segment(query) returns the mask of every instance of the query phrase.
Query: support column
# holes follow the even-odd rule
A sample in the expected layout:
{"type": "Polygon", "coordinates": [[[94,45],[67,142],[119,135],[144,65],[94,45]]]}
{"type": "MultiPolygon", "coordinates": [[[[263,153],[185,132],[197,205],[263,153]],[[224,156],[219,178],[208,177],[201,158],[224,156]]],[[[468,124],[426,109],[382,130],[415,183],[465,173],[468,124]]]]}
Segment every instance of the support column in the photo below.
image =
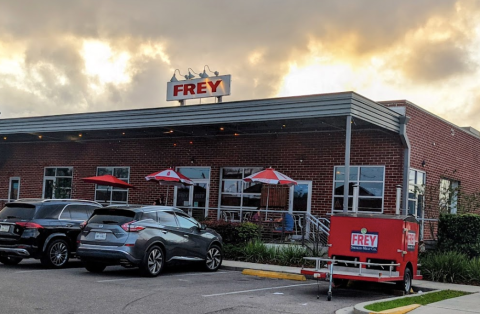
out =
{"type": "Polygon", "coordinates": [[[351,116],[349,115],[346,119],[346,127],[345,150],[345,164],[344,175],[345,173],[344,182],[344,188],[343,209],[343,213],[347,213],[348,211],[348,199],[349,185],[350,163],[351,129],[351,116]]]}

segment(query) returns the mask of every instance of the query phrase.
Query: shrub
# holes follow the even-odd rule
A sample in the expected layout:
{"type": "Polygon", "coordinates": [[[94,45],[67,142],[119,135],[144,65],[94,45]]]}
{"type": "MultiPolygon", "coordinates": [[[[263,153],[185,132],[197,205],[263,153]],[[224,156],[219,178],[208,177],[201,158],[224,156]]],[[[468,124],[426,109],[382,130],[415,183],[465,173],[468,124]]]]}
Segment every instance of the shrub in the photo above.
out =
{"type": "Polygon", "coordinates": [[[466,271],[467,277],[469,281],[469,283],[477,285],[480,285],[480,258],[473,258],[473,259],[469,261],[466,271]]]}
{"type": "Polygon", "coordinates": [[[480,215],[472,214],[457,215],[451,214],[444,214],[440,216],[438,227],[438,239],[437,248],[442,251],[457,251],[465,254],[471,257],[480,257],[480,215]]]}
{"type": "Polygon", "coordinates": [[[236,228],[240,242],[247,243],[253,241],[259,240],[261,235],[260,226],[256,224],[250,222],[246,222],[238,225],[236,228]]]}
{"type": "Polygon", "coordinates": [[[469,278],[468,270],[470,262],[467,255],[454,251],[449,252],[437,252],[426,254],[420,259],[422,274],[423,272],[424,279],[428,279],[433,281],[453,283],[467,282],[469,278]]]}
{"type": "Polygon", "coordinates": [[[206,226],[213,229],[221,235],[225,244],[238,244],[245,243],[259,239],[260,235],[260,226],[249,222],[241,223],[229,222],[221,220],[217,221],[212,220],[210,221],[205,221],[206,226]]]}

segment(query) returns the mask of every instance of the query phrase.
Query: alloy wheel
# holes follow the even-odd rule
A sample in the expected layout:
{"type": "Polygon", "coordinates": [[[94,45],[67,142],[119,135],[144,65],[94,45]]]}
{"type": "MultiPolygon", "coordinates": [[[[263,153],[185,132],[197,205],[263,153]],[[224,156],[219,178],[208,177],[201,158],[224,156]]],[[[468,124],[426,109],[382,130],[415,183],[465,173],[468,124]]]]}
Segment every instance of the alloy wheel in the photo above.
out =
{"type": "Polygon", "coordinates": [[[150,253],[148,257],[148,266],[149,272],[153,275],[154,275],[158,274],[161,270],[163,263],[163,254],[160,248],[155,248],[150,251],[150,253]]]}
{"type": "Polygon", "coordinates": [[[59,241],[55,243],[54,243],[51,248],[49,252],[50,261],[54,266],[59,267],[66,263],[66,262],[68,258],[68,249],[66,245],[63,241],[59,241]]]}
{"type": "Polygon", "coordinates": [[[220,250],[216,247],[215,246],[211,248],[210,248],[208,252],[207,253],[206,264],[207,268],[211,270],[215,270],[219,267],[222,260],[222,258],[220,250]]]}

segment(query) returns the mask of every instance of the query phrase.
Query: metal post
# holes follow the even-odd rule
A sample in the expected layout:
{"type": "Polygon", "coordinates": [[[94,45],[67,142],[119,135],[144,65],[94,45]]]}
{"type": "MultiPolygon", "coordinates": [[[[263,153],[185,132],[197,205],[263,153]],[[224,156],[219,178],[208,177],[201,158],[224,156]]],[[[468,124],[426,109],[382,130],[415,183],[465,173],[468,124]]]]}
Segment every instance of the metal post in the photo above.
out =
{"type": "Polygon", "coordinates": [[[357,183],[353,185],[353,199],[352,208],[352,212],[357,213],[358,211],[358,206],[359,188],[359,183],[358,185],[357,183]]]}
{"type": "Polygon", "coordinates": [[[343,213],[347,213],[348,211],[348,201],[349,183],[350,165],[351,131],[351,116],[349,115],[346,119],[346,128],[345,151],[345,164],[344,175],[345,173],[344,182],[344,187],[343,208],[343,213]]]}
{"type": "Polygon", "coordinates": [[[185,104],[185,100],[179,100],[179,102],[180,106],[184,106],[185,104]]]}
{"type": "Polygon", "coordinates": [[[402,196],[402,187],[401,185],[397,185],[396,188],[396,209],[395,214],[398,215],[400,214],[401,194],[402,196]]]}
{"type": "Polygon", "coordinates": [[[218,96],[217,99],[217,103],[222,103],[222,96],[218,96]]]}

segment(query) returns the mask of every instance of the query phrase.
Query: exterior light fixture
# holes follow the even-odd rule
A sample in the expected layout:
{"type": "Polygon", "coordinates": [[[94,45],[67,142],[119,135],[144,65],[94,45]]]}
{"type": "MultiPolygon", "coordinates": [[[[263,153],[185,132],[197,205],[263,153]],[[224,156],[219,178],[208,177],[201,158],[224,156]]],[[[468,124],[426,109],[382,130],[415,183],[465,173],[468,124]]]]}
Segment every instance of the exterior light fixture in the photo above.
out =
{"type": "Polygon", "coordinates": [[[191,73],[192,72],[198,75],[196,72],[195,72],[190,68],[188,68],[188,75],[183,76],[188,80],[191,79],[195,77],[196,76],[191,73]]]}
{"type": "Polygon", "coordinates": [[[4,140],[8,140],[7,139],[6,135],[5,137],[3,137],[4,140]]]}
{"type": "Polygon", "coordinates": [[[44,136],[40,135],[38,137],[39,139],[43,139],[41,138],[44,136]]]}
{"type": "Polygon", "coordinates": [[[193,144],[193,141],[190,141],[189,144],[193,144]]]}
{"type": "Polygon", "coordinates": [[[224,131],[224,127],[220,127],[220,131],[224,131]]]}
{"type": "Polygon", "coordinates": [[[237,133],[234,133],[234,136],[239,136],[241,134],[237,133]]]}
{"type": "Polygon", "coordinates": [[[122,132],[122,135],[125,135],[125,132],[122,132]]]}
{"type": "Polygon", "coordinates": [[[173,146],[176,147],[177,145],[177,143],[174,143],[173,146]]]}
{"type": "Polygon", "coordinates": [[[423,168],[424,166],[425,168],[426,163],[424,159],[421,164],[423,168]]]}
{"type": "Polygon", "coordinates": [[[178,73],[182,76],[184,76],[180,73],[179,69],[175,69],[174,73],[170,81],[171,82],[178,82],[178,80],[175,75],[175,74],[178,70],[178,73]]]}
{"type": "Polygon", "coordinates": [[[193,157],[192,156],[190,162],[193,164],[195,162],[195,158],[193,157]]]}
{"type": "Polygon", "coordinates": [[[78,136],[81,137],[83,136],[82,133],[79,133],[78,136]]]}
{"type": "Polygon", "coordinates": [[[219,73],[218,71],[211,71],[208,65],[205,65],[204,68],[203,73],[202,73],[198,75],[202,78],[206,78],[210,76],[207,74],[205,69],[208,68],[209,72],[211,72],[215,74],[216,77],[217,75],[218,77],[219,73]]]}

